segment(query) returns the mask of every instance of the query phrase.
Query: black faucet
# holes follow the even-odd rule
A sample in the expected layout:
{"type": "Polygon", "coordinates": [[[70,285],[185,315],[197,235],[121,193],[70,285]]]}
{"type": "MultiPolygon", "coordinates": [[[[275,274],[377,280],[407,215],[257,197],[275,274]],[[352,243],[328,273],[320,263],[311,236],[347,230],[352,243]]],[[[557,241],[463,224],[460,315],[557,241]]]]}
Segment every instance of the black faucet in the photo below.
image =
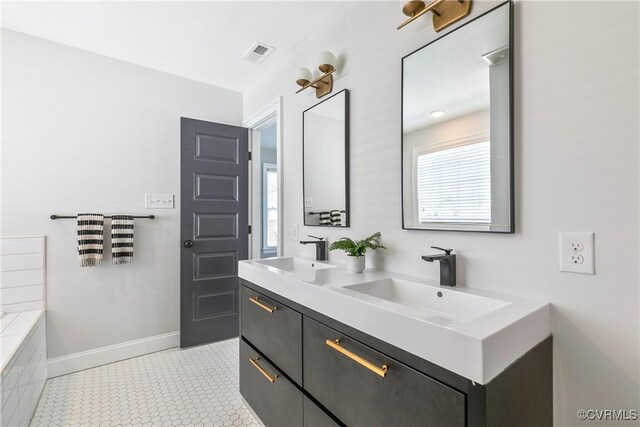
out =
{"type": "Polygon", "coordinates": [[[453,287],[456,286],[456,255],[451,253],[454,249],[446,249],[434,246],[432,246],[433,249],[437,249],[446,253],[442,254],[427,256],[422,256],[422,259],[429,262],[438,261],[440,262],[440,285],[453,287]]]}
{"type": "Polygon", "coordinates": [[[300,241],[300,244],[306,245],[309,244],[316,244],[316,261],[327,261],[327,242],[324,238],[311,235],[307,236],[319,240],[304,241],[300,241]]]}

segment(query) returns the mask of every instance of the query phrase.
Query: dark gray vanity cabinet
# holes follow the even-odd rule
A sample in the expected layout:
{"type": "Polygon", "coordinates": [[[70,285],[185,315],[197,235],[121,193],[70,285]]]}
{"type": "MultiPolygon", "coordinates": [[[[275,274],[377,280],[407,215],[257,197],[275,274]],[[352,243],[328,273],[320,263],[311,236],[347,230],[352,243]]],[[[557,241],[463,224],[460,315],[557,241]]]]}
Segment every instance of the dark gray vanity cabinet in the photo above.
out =
{"type": "Polygon", "coordinates": [[[302,314],[275,299],[242,285],[240,292],[241,299],[240,344],[240,393],[264,423],[268,426],[280,427],[293,426],[331,427],[340,425],[310,399],[304,395],[302,384],[302,337],[302,314]]]}
{"type": "Polygon", "coordinates": [[[244,341],[240,340],[240,393],[267,426],[298,427],[303,424],[303,394],[293,383],[283,376],[281,372],[244,341]]]}
{"type": "Polygon", "coordinates": [[[552,426],[552,337],[548,338],[529,351],[486,385],[481,385],[283,297],[254,284],[241,279],[240,393],[267,427],[293,426],[316,427],[354,426],[407,427],[541,427],[552,426]]]}
{"type": "Polygon", "coordinates": [[[305,396],[304,398],[303,413],[303,423],[304,427],[340,427],[341,425],[330,417],[327,413],[318,407],[309,397],[305,396]]]}
{"type": "Polygon", "coordinates": [[[241,335],[246,338],[249,342],[286,373],[298,385],[302,385],[302,315],[283,304],[267,297],[246,287],[242,287],[240,292],[241,298],[241,335]]]}
{"type": "Polygon", "coordinates": [[[349,426],[432,426],[465,427],[465,395],[370,348],[306,316],[303,327],[304,356],[303,360],[304,388],[338,418],[349,426]],[[376,371],[366,368],[368,362],[374,369],[384,367],[386,372],[376,371]],[[331,347],[326,343],[337,341],[338,347],[331,347]]]}

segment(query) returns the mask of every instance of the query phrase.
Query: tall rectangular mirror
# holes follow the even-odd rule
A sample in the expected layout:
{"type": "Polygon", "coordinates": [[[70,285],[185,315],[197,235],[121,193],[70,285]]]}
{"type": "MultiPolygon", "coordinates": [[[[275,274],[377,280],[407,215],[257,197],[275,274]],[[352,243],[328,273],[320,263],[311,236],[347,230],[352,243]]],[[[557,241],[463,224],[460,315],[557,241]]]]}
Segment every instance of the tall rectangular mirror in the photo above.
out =
{"type": "Polygon", "coordinates": [[[350,215],[349,210],[349,128],[348,124],[349,104],[348,91],[346,89],[317,104],[303,112],[303,187],[304,209],[304,226],[348,227],[350,215]]]}
{"type": "Polygon", "coordinates": [[[402,63],[402,165],[403,229],[474,231],[504,233],[512,233],[514,229],[512,102],[512,2],[506,2],[403,58],[402,63]]]}

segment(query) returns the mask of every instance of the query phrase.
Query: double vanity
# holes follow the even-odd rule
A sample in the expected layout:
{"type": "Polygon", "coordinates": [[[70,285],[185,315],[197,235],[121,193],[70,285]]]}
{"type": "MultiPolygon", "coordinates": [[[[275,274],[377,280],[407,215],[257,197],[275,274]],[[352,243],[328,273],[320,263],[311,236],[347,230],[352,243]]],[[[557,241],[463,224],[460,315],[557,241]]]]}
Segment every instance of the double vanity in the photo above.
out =
{"type": "MultiPolygon", "coordinates": [[[[239,261],[240,291],[240,393],[266,426],[362,426],[507,427],[552,425],[552,346],[549,303],[456,286],[456,255],[443,248],[444,254],[423,256],[424,261],[441,263],[440,284],[386,272],[349,273],[343,266],[293,257],[239,261]]],[[[513,133],[513,4],[509,0],[402,58],[402,127],[401,160],[402,226],[409,230],[449,230],[514,234],[513,133]]],[[[343,228],[352,224],[349,199],[349,92],[346,88],[303,112],[303,217],[305,226],[343,228]]],[[[317,260],[326,259],[326,240],[300,241],[317,246],[317,260]]]]}
{"type": "Polygon", "coordinates": [[[552,425],[552,379],[550,309],[547,303],[474,289],[446,288],[428,281],[380,271],[366,271],[360,274],[350,273],[341,265],[290,257],[239,262],[241,293],[240,393],[265,426],[274,426],[489,426],[552,425]]]}

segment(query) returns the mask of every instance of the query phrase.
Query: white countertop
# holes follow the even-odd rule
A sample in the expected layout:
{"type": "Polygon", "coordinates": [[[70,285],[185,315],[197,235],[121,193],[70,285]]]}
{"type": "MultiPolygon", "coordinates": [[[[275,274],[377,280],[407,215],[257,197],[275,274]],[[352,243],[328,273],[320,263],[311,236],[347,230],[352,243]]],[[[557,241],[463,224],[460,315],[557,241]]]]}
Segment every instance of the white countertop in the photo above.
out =
{"type": "Polygon", "coordinates": [[[456,287],[441,287],[432,281],[381,271],[366,271],[362,273],[350,273],[342,265],[334,264],[336,268],[319,269],[311,272],[307,271],[299,274],[278,269],[262,264],[257,259],[239,262],[239,276],[284,297],[438,365],[480,384],[486,384],[516,360],[551,334],[550,319],[550,308],[548,303],[474,288],[456,287]],[[454,321],[442,322],[419,316],[417,312],[409,307],[399,307],[376,298],[344,287],[384,279],[391,277],[416,282],[433,289],[491,298],[507,302],[504,306],[490,313],[469,321],[454,321]]]}

